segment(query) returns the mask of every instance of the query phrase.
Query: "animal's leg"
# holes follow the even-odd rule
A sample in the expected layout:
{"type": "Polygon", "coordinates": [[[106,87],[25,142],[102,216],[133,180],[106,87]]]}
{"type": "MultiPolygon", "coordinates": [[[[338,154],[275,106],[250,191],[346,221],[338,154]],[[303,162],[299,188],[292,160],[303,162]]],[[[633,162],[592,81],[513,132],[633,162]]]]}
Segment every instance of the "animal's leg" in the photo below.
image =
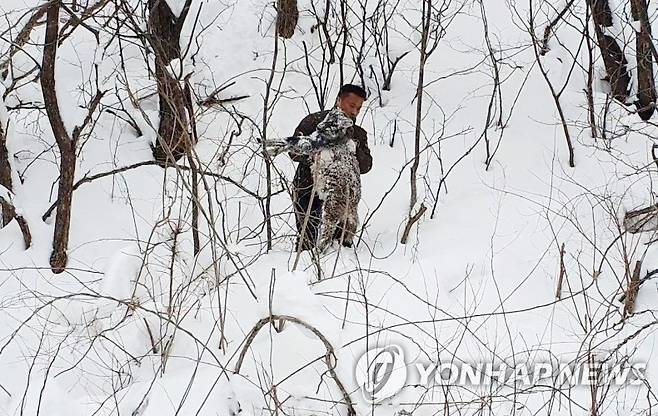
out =
{"type": "Polygon", "coordinates": [[[343,241],[343,245],[347,247],[352,247],[353,243],[354,235],[355,237],[358,224],[358,205],[354,204],[349,207],[347,217],[345,223],[345,227],[343,241]]]}
{"type": "Polygon", "coordinates": [[[353,247],[353,239],[356,233],[358,222],[358,204],[360,200],[360,179],[357,175],[356,178],[350,178],[347,189],[344,192],[345,197],[343,202],[340,232],[335,238],[339,239],[342,245],[346,247],[353,247]]]}
{"type": "Polygon", "coordinates": [[[340,219],[339,224],[334,233],[333,239],[337,240],[345,247],[352,247],[352,242],[355,232],[351,229],[356,227],[351,224],[351,218],[353,215],[353,211],[350,206],[349,201],[345,201],[348,202],[341,205],[340,215],[340,219]]]}
{"type": "Polygon", "coordinates": [[[335,233],[341,218],[336,201],[335,195],[331,194],[324,202],[323,206],[322,217],[318,247],[320,252],[323,252],[332,242],[335,233]]]}

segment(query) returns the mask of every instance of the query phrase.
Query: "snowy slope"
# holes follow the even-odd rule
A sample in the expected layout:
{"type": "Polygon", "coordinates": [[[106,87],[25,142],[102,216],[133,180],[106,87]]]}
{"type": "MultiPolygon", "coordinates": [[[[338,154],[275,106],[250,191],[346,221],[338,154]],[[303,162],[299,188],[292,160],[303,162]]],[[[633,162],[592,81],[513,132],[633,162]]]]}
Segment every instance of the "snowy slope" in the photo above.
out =
{"type": "MultiPolygon", "coordinates": [[[[575,149],[575,168],[569,167],[565,138],[552,97],[537,64],[527,26],[528,5],[511,2],[484,2],[489,34],[500,61],[502,109],[496,103],[493,120],[501,116],[505,126],[484,126],[494,84],[479,2],[469,2],[451,22],[427,65],[422,145],[433,144],[421,156],[419,198],[430,210],[413,228],[408,245],[399,243],[409,212],[409,163],[412,158],[418,69],[418,1],[401,1],[392,32],[392,53],[411,52],[398,64],[390,91],[377,92],[377,81],[368,74],[367,87],[373,92],[358,121],[368,132],[375,166],[362,179],[363,199],[359,207],[364,236],[355,250],[334,251],[320,260],[322,281],[310,255],[303,254],[296,269],[293,248],[294,219],[288,189],[295,167],[286,157],[276,158],[273,183],[273,249],[268,251],[261,202],[247,192],[266,195],[265,164],[259,153],[265,88],[273,58],[275,10],[265,0],[231,0],[194,3],[182,42],[190,51],[183,64],[194,71],[191,80],[199,98],[232,81],[221,97],[248,95],[224,108],[197,106],[199,138],[195,151],[203,170],[232,179],[205,176],[209,192],[200,184],[202,251],[192,252],[190,172],[145,166],[83,184],[74,194],[68,271],[54,276],[48,265],[55,216],[43,223],[41,216],[56,199],[59,155],[45,113],[28,109],[12,110],[19,102],[42,102],[39,83],[29,83],[7,96],[9,124],[8,145],[14,176],[14,202],[32,228],[33,246],[26,251],[16,222],[0,230],[0,415],[90,415],[95,414],[174,415],[348,414],[341,394],[327,369],[323,340],[302,325],[287,321],[280,332],[268,322],[253,339],[248,335],[259,321],[275,314],[293,317],[316,329],[333,348],[331,362],[360,414],[538,414],[591,414],[592,395],[590,387],[477,390],[464,385],[430,390],[409,383],[400,394],[373,407],[364,401],[353,371],[359,356],[373,345],[402,344],[408,359],[467,362],[585,361],[593,354],[600,359],[648,361],[648,385],[655,385],[658,368],[653,362],[656,283],[648,280],[641,288],[633,316],[621,325],[619,297],[637,260],[643,260],[642,275],[658,266],[651,234],[619,234],[624,212],[652,204],[655,172],[650,150],[655,129],[616,104],[611,107],[609,140],[589,136],[584,70],[570,71],[573,56],[583,64],[588,57],[575,27],[560,26],[561,39],[542,60],[554,85],[567,84],[561,97],[575,149]],[[566,275],[560,301],[555,297],[563,243],[566,275]],[[496,154],[486,170],[485,128],[496,154]],[[435,217],[429,215],[440,185],[435,217]],[[244,347],[245,355],[239,372],[235,371],[244,347]]],[[[120,91],[105,98],[107,107],[123,103],[144,133],[140,136],[125,122],[105,111],[80,151],[76,179],[152,159],[149,143],[154,140],[158,101],[138,45],[124,45],[125,75],[120,69],[119,45],[104,31],[99,46],[91,34],[79,28],[60,48],[57,66],[58,96],[68,130],[82,121],[90,97],[87,82],[97,63],[102,87],[120,91]],[[141,112],[131,107],[125,83],[141,97],[141,112]]],[[[294,38],[279,41],[266,135],[288,136],[307,112],[319,110],[304,57],[305,42],[314,68],[319,71],[322,52],[310,1],[299,0],[300,19],[294,38]]],[[[601,414],[645,414],[656,402],[646,386],[595,392],[601,414]]],[[[16,60],[18,71],[28,71],[41,54],[42,25],[16,60]]],[[[4,0],[0,10],[20,22],[37,0],[4,0]]],[[[551,6],[536,4],[538,34],[555,12],[551,6]]],[[[331,104],[340,82],[335,65],[330,72],[327,105],[331,104]]],[[[595,99],[602,113],[606,86],[597,81],[595,99]]],[[[366,65],[378,65],[371,49],[366,50],[366,65]]],[[[348,61],[348,79],[354,75],[353,63],[348,61]]],[[[168,1],[179,14],[180,2],[168,1]]]]}

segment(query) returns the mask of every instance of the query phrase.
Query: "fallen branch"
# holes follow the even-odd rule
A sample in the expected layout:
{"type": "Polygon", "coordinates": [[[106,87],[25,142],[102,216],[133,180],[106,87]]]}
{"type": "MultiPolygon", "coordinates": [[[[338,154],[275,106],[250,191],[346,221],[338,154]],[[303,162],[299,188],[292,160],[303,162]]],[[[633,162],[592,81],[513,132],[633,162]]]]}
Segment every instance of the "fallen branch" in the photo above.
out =
{"type": "MultiPolygon", "coordinates": [[[[164,166],[161,162],[154,160],[148,160],[115,169],[111,171],[90,175],[86,174],[83,178],[77,181],[74,185],[72,189],[74,191],[84,184],[92,182],[94,180],[113,175],[144,166],[164,166]]],[[[263,197],[245,187],[229,177],[210,172],[197,170],[201,175],[216,177],[232,184],[251,196],[260,200],[265,199],[263,197]]],[[[57,199],[42,216],[42,220],[46,221],[50,216],[57,205],[57,199]]],[[[174,167],[183,170],[191,170],[191,168],[187,166],[167,163],[165,167],[174,167]]]]}
{"type": "Polygon", "coordinates": [[[221,99],[213,96],[205,98],[205,99],[198,101],[198,104],[202,106],[208,106],[219,105],[237,101],[251,97],[248,95],[238,95],[240,96],[235,96],[221,99]]]}
{"type": "Polygon", "coordinates": [[[343,399],[348,409],[348,416],[355,416],[356,412],[353,403],[349,394],[335,372],[335,357],[334,348],[322,333],[314,327],[303,321],[295,317],[284,315],[271,315],[258,321],[249,333],[246,338],[236,364],[234,371],[237,375],[239,373],[247,352],[259,331],[266,325],[270,323],[281,322],[290,322],[299,325],[312,332],[325,346],[326,352],[324,357],[329,373],[343,396],[343,399]]]}
{"type": "Polygon", "coordinates": [[[635,210],[629,211],[624,215],[623,224],[625,230],[630,233],[633,234],[645,231],[653,231],[658,229],[658,204],[657,204],[635,210]]]}

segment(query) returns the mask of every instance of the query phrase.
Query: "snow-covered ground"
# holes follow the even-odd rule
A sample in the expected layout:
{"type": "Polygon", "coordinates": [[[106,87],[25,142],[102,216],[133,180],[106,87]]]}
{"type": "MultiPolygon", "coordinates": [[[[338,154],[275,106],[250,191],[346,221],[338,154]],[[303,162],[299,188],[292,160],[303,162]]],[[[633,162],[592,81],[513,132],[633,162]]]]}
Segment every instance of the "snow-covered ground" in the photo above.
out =
{"type": "MultiPolygon", "coordinates": [[[[426,67],[418,198],[428,207],[404,246],[399,242],[409,214],[409,168],[414,149],[420,0],[401,1],[389,27],[392,57],[408,51],[393,75],[391,91],[378,91],[381,79],[368,32],[364,51],[367,86],[372,93],[357,122],[368,131],[374,166],[362,179],[362,237],[355,249],[335,249],[316,262],[305,252],[297,264],[293,246],[294,219],[288,188],[296,166],[285,156],[277,157],[272,175],[273,249],[268,250],[263,211],[267,189],[265,164],[260,153],[266,86],[273,60],[275,8],[266,0],[194,1],[183,31],[184,61],[171,64],[171,72],[190,73],[194,92],[202,99],[219,86],[233,82],[219,97],[249,96],[220,108],[197,106],[199,140],[194,153],[206,174],[199,184],[201,252],[193,255],[190,171],[145,166],[83,184],[74,192],[68,270],[55,276],[48,267],[55,215],[43,222],[41,216],[56,199],[59,155],[44,111],[14,108],[21,103],[43,104],[38,80],[10,92],[0,110],[0,120],[8,126],[8,145],[14,178],[13,201],[30,226],[34,245],[25,251],[17,222],[0,229],[0,415],[179,415],[348,414],[348,409],[325,361],[328,342],[332,350],[328,361],[360,414],[560,414],[648,414],[658,401],[649,388],[658,381],[658,367],[653,363],[656,285],[652,279],[641,285],[633,316],[622,322],[622,295],[636,261],[642,260],[642,275],[658,267],[651,233],[625,234],[621,224],[625,211],[654,204],[652,140],[657,130],[615,103],[607,116],[608,138],[591,138],[587,116],[586,73],[573,59],[587,67],[587,49],[579,43],[585,6],[578,4],[541,61],[558,91],[566,83],[561,98],[575,152],[575,168],[569,167],[566,140],[552,96],[537,64],[528,28],[530,6],[521,2],[452,2],[446,16],[465,5],[453,19],[444,19],[445,32],[426,67]],[[416,361],[521,363],[548,361],[585,364],[589,360],[648,362],[646,385],[606,388],[551,386],[473,388],[457,385],[428,389],[409,380],[401,392],[375,406],[365,402],[354,372],[359,357],[371,347],[400,345],[411,368],[416,361]],[[483,11],[500,72],[501,94],[495,97],[490,127],[486,126],[494,73],[484,36],[483,11]],[[555,297],[562,262],[565,271],[560,300],[555,297]],[[274,315],[292,317],[284,324],[261,321],[274,315]],[[485,163],[487,139],[494,154],[487,170],[485,163]],[[260,322],[265,324],[254,337],[251,331],[260,322]]],[[[69,131],[84,119],[97,64],[99,87],[110,90],[102,104],[126,109],[144,132],[140,137],[130,125],[105,110],[80,147],[76,179],[153,159],[149,145],[156,136],[158,99],[138,44],[116,42],[110,29],[101,31],[99,45],[91,33],[80,27],[59,48],[56,72],[58,100],[69,131]],[[125,85],[140,97],[141,111],[132,106],[125,85]]],[[[319,110],[307,69],[320,72],[322,51],[310,0],[299,0],[300,18],[294,38],[280,41],[268,106],[267,137],[286,137],[309,111],[319,110]]],[[[2,0],[0,11],[9,17],[0,27],[13,29],[0,39],[3,53],[39,0],[2,0]]],[[[15,61],[14,79],[41,60],[44,25],[40,25],[15,61]]],[[[533,1],[537,37],[557,12],[550,4],[533,1]]],[[[340,82],[336,63],[327,75],[327,106],[332,103],[340,82]]],[[[598,121],[602,122],[606,86],[597,79],[594,85],[598,121]]],[[[345,80],[352,80],[355,65],[348,55],[345,80]]],[[[349,1],[354,22],[360,2],[349,1]]],[[[353,29],[352,42],[361,42],[361,30],[353,29]]],[[[183,7],[169,0],[176,13],[183,7]]],[[[595,71],[604,72],[599,57],[595,71]]]]}

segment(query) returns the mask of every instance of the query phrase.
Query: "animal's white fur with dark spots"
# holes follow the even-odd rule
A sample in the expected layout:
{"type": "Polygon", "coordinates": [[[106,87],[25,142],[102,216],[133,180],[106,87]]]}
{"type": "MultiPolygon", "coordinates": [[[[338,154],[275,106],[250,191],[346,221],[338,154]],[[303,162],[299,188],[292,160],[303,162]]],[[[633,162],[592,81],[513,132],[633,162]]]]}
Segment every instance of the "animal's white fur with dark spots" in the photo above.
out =
{"type": "Polygon", "coordinates": [[[358,206],[361,196],[361,187],[359,166],[356,154],[356,144],[353,139],[353,121],[339,109],[333,109],[327,115],[323,121],[319,123],[315,132],[308,136],[296,136],[274,144],[270,143],[271,147],[276,149],[276,154],[286,150],[292,150],[300,154],[307,154],[312,158],[311,170],[313,174],[316,196],[323,200],[322,221],[319,236],[318,249],[322,251],[331,244],[335,233],[340,224],[344,224],[343,233],[343,240],[347,245],[351,245],[358,223],[358,206]]]}

